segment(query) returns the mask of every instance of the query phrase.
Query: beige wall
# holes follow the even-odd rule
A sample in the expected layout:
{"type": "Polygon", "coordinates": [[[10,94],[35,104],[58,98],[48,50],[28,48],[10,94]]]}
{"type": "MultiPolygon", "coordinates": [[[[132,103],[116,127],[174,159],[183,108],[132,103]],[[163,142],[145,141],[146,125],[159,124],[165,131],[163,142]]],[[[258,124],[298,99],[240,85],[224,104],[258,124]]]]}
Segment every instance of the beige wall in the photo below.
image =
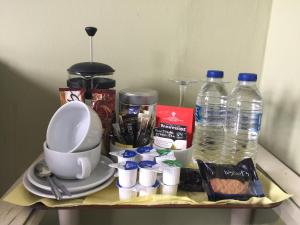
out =
{"type": "Polygon", "coordinates": [[[261,88],[263,96],[265,102],[261,140],[262,144],[296,172],[300,175],[300,153],[299,149],[300,141],[300,90],[299,85],[300,65],[299,61],[300,57],[300,46],[299,42],[300,36],[300,28],[299,24],[300,16],[300,2],[296,0],[274,0],[273,3],[266,49],[263,69],[262,74],[261,88]]]}
{"type": "MultiPolygon", "coordinates": [[[[227,81],[234,81],[237,73],[242,71],[261,72],[271,4],[271,0],[230,0],[226,1],[216,0],[168,0],[164,1],[128,0],[123,1],[112,0],[60,1],[56,0],[48,1],[33,0],[21,1],[0,0],[0,98],[2,105],[0,112],[0,146],[1,150],[0,177],[1,181],[0,192],[3,193],[15,178],[19,176],[35,157],[42,152],[42,144],[49,119],[59,105],[57,89],[65,85],[67,74],[66,69],[75,62],[88,60],[88,38],[83,30],[84,26],[91,25],[100,28],[95,38],[95,59],[113,66],[116,71],[114,77],[117,81],[117,89],[140,86],[154,88],[159,91],[161,104],[178,104],[178,88],[168,81],[169,78],[187,76],[204,80],[204,74],[207,69],[224,69],[227,81]]],[[[189,212],[189,224],[196,224],[201,218],[209,224],[229,221],[227,210],[217,213],[222,217],[214,219],[215,213],[194,210],[189,212]]],[[[188,90],[187,106],[193,106],[199,83],[188,90]]],[[[272,223],[278,220],[272,216],[266,223],[272,223]]],[[[175,224],[181,220],[171,220],[175,224]]],[[[123,215],[110,211],[114,215],[123,215]]],[[[115,219],[111,224],[119,220],[115,219]]],[[[176,214],[171,214],[176,218],[176,214]]]]}

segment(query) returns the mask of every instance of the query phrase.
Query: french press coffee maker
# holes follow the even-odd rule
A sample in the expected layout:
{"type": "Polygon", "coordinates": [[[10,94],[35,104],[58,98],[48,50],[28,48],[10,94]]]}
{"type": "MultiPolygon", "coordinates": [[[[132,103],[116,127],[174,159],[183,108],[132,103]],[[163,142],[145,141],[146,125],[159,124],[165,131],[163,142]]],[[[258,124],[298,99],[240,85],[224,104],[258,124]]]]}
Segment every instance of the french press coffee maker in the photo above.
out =
{"type": "Polygon", "coordinates": [[[116,84],[115,80],[106,76],[112,76],[115,71],[112,67],[104,63],[94,62],[93,45],[93,38],[97,31],[97,27],[85,27],[85,30],[88,35],[90,39],[90,62],[84,62],[76,63],[66,70],[69,72],[69,78],[67,81],[67,86],[70,88],[84,88],[86,92],[85,93],[85,99],[91,99],[91,90],[95,88],[98,89],[107,89],[114,88],[116,84]]]}

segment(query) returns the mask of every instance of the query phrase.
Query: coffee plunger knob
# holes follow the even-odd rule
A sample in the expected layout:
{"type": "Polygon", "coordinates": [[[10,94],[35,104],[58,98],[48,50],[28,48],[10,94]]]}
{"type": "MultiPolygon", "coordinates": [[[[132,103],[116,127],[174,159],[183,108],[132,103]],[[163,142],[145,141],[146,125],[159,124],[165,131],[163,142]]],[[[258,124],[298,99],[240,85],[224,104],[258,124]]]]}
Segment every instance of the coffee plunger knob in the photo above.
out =
{"type": "Polygon", "coordinates": [[[85,31],[87,32],[88,36],[90,36],[91,37],[95,35],[97,31],[97,28],[95,27],[85,27],[85,31]]]}

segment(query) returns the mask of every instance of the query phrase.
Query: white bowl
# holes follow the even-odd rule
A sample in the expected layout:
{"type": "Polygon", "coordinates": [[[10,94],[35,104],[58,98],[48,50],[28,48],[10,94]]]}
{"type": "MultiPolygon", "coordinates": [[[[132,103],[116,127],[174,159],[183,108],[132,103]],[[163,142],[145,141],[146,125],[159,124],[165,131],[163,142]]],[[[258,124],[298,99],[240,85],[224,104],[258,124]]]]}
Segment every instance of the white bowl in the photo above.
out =
{"type": "Polygon", "coordinates": [[[61,106],[55,113],[52,117],[49,123],[47,131],[46,140],[48,147],[53,150],[61,152],[77,152],[82,151],[93,148],[100,143],[102,134],[102,125],[100,120],[98,116],[94,110],[82,102],[78,101],[72,101],[61,106]]]}
{"type": "Polygon", "coordinates": [[[83,179],[89,177],[91,173],[95,168],[99,162],[101,154],[101,144],[92,149],[80,152],[70,153],[66,153],[53,150],[48,148],[46,142],[44,142],[44,154],[45,160],[51,172],[57,176],[66,179],[83,179]]]}

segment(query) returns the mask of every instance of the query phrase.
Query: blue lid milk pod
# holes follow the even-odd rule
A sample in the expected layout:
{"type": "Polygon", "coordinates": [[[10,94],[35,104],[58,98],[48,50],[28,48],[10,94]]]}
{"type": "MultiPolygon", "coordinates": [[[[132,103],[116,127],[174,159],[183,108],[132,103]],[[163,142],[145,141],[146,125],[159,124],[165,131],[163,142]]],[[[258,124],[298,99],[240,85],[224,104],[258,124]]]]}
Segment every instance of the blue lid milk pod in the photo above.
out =
{"type": "Polygon", "coordinates": [[[135,151],[129,150],[121,150],[123,151],[113,152],[108,153],[113,156],[116,156],[118,161],[118,163],[120,163],[128,161],[136,161],[136,159],[137,153],[135,151]]]}
{"type": "Polygon", "coordinates": [[[150,146],[145,146],[137,148],[137,150],[136,150],[139,155],[140,161],[154,161],[155,157],[159,156],[159,155],[156,150],[156,149],[150,146]]]}
{"type": "Polygon", "coordinates": [[[130,161],[126,161],[126,162],[110,164],[109,166],[118,169],[118,177],[119,175],[118,181],[120,186],[126,188],[130,188],[136,185],[137,175],[138,169],[138,165],[136,162],[130,161]]]}
{"type": "Polygon", "coordinates": [[[156,183],[157,177],[157,173],[161,171],[159,171],[159,166],[155,161],[145,160],[146,161],[142,161],[138,164],[139,168],[139,184],[146,187],[151,187],[156,183]]]}

